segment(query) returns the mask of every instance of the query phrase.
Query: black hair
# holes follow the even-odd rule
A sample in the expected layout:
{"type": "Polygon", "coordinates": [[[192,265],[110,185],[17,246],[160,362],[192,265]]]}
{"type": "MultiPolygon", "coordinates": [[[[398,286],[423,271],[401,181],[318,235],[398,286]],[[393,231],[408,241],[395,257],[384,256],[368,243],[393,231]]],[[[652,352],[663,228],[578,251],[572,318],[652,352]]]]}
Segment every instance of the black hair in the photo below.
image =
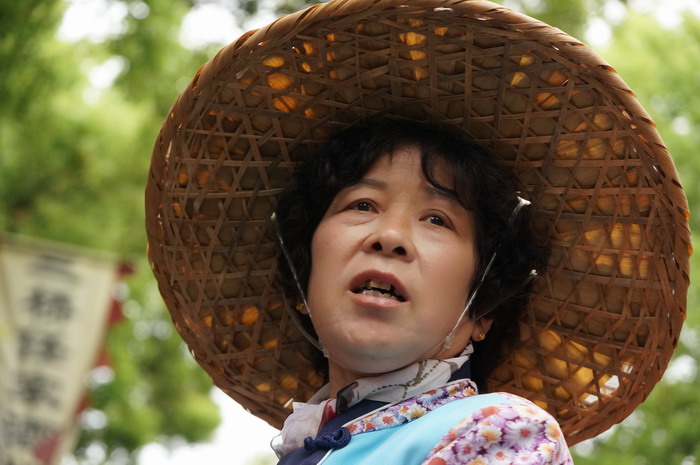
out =
{"type": "MultiPolygon", "coordinates": [[[[279,230],[298,276],[301,289],[307,289],[311,266],[311,241],[315,231],[333,199],[341,190],[358,182],[380,156],[393,153],[395,149],[407,146],[418,146],[421,156],[421,167],[426,180],[436,188],[456,198],[464,208],[471,212],[475,227],[478,262],[474,282],[464,284],[473,288],[483,278],[488,262],[495,253],[495,258],[476,295],[468,315],[473,320],[485,317],[493,321],[487,339],[475,343],[475,351],[471,358],[472,377],[482,390],[487,390],[486,382],[493,371],[519,340],[519,322],[526,306],[534,274],[543,271],[548,251],[537,239],[532,227],[531,208],[523,208],[515,217],[511,216],[519,202],[518,184],[512,172],[500,165],[495,156],[451,130],[415,122],[384,121],[352,126],[333,137],[306,161],[301,164],[279,197],[276,212],[279,230]],[[438,164],[453,175],[451,189],[437,182],[435,169],[438,164]]],[[[286,296],[293,301],[299,298],[298,287],[282,251],[278,254],[281,286],[286,296]]],[[[306,328],[314,333],[309,321],[306,328]]]]}

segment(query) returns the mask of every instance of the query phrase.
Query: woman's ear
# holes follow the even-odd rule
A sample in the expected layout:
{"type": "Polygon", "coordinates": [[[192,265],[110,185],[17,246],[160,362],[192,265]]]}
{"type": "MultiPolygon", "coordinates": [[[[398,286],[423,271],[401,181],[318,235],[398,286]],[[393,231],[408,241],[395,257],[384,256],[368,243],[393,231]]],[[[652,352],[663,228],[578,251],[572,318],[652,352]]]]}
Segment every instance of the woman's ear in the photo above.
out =
{"type": "Polygon", "coordinates": [[[479,342],[485,340],[486,336],[492,325],[493,321],[492,319],[482,318],[475,323],[473,331],[471,338],[474,341],[479,342]]]}

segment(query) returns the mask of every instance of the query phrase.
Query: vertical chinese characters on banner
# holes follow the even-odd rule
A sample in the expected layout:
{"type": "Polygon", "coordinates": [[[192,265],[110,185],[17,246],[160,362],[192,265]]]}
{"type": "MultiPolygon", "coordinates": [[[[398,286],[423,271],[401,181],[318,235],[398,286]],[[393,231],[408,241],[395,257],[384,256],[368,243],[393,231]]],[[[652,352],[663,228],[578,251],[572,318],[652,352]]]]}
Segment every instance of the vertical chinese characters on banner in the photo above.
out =
{"type": "Polygon", "coordinates": [[[76,416],[84,402],[86,381],[102,347],[111,306],[113,288],[118,277],[118,264],[113,258],[71,246],[8,235],[0,236],[0,370],[3,374],[0,383],[0,465],[57,464],[64,448],[69,447],[76,420],[76,416]]]}

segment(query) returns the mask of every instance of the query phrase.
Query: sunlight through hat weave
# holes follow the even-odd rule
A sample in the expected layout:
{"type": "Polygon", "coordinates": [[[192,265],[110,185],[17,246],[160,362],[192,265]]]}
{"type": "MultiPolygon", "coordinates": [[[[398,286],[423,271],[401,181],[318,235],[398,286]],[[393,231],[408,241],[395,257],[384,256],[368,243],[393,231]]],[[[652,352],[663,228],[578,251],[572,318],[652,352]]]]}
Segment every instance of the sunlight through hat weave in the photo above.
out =
{"type": "Polygon", "coordinates": [[[351,124],[378,114],[457,127],[515,171],[535,209],[535,229],[552,245],[547,272],[540,276],[521,327],[522,345],[489,379],[490,390],[514,392],[535,402],[557,417],[570,445],[596,435],[628,416],[660,379],[676,346],[685,314],[690,246],[687,202],[672,161],[654,125],[627,85],[594,51],[556,28],[489,2],[456,0],[334,0],[279,19],[267,27],[246,33],[207,62],[176,101],[156,140],[146,193],[147,231],[152,268],[177,330],[217,386],[257,416],[280,428],[292,401],[306,401],[325,381],[310,363],[314,349],[298,331],[284,308],[277,280],[277,242],[271,218],[278,196],[298,161],[333,134],[351,124]]]}

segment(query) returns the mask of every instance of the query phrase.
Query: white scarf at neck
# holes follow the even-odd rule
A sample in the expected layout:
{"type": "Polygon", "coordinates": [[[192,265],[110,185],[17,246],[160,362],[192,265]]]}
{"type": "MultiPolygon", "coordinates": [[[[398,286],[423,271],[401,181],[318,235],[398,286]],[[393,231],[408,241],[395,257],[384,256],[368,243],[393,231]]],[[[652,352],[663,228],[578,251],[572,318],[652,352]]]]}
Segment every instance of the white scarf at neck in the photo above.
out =
{"type": "Polygon", "coordinates": [[[470,343],[458,357],[442,360],[424,360],[392,372],[358,380],[339,391],[337,398],[330,398],[329,385],[327,384],[311,397],[307,403],[294,403],[294,411],[285,421],[281,433],[273,438],[271,446],[278,456],[281,457],[302,446],[306,437],[315,438],[320,428],[324,412],[328,407],[339,413],[365,399],[390,403],[398,402],[418,395],[446,384],[454,372],[465,365],[474,349],[470,343]]]}

